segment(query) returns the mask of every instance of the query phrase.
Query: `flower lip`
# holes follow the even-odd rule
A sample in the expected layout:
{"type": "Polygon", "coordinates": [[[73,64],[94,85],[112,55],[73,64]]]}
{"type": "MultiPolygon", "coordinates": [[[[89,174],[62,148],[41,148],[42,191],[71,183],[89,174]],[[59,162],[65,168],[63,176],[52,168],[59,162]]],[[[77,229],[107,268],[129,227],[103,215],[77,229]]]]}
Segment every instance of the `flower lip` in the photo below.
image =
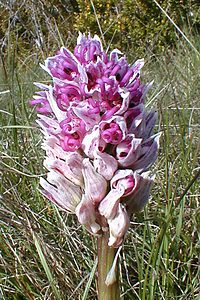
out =
{"type": "Polygon", "coordinates": [[[66,151],[68,151],[73,152],[77,150],[81,147],[81,143],[80,136],[76,131],[75,133],[67,135],[66,135],[61,143],[62,148],[66,151]]]}
{"type": "Polygon", "coordinates": [[[120,116],[113,116],[110,120],[102,121],[99,126],[100,128],[101,137],[105,142],[110,144],[117,145],[125,138],[127,129],[126,130],[126,126],[124,118],[120,116]]]}
{"type": "Polygon", "coordinates": [[[119,125],[113,122],[109,123],[111,124],[107,124],[105,125],[103,130],[102,131],[101,136],[106,143],[117,144],[122,140],[123,135],[119,127],[119,125]]]}

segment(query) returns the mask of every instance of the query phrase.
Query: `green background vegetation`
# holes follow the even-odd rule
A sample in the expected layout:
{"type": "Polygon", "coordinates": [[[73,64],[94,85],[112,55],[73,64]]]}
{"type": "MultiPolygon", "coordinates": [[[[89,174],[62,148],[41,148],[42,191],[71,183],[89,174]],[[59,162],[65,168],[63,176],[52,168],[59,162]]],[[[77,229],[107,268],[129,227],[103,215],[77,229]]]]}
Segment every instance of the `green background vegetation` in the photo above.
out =
{"type": "MultiPolygon", "coordinates": [[[[74,33],[78,31],[96,33],[100,34],[102,29],[105,40],[110,42],[111,49],[114,45],[127,53],[131,52],[133,57],[147,52],[162,52],[174,45],[178,34],[171,23],[161,11],[155,1],[151,0],[96,0],[92,1],[88,0],[51,0],[53,1],[43,0],[36,1],[32,0],[21,0],[5,1],[0,1],[0,39],[2,39],[2,49],[4,52],[11,43],[21,55],[26,56],[33,52],[48,55],[57,49],[62,39],[64,44],[68,45],[75,42],[74,33]],[[101,30],[99,29],[98,21],[100,22],[101,30]]],[[[158,2],[166,12],[181,29],[187,24],[187,29],[190,34],[197,34],[200,30],[200,8],[198,0],[163,0],[158,2]]]]}
{"type": "Polygon", "coordinates": [[[95,273],[95,257],[96,239],[91,237],[78,223],[75,217],[63,213],[42,197],[38,190],[39,177],[47,171],[42,166],[44,154],[40,147],[42,137],[35,123],[36,112],[27,105],[35,90],[33,81],[46,82],[50,80],[37,64],[53,53],[63,44],[72,49],[76,42],[78,31],[96,33],[103,38],[104,48],[111,50],[116,47],[125,52],[131,63],[142,55],[146,62],[142,72],[143,83],[154,79],[154,85],[147,98],[147,107],[157,107],[159,118],[156,130],[163,131],[158,161],[153,168],[156,178],[149,203],[141,213],[133,217],[130,228],[120,258],[121,297],[125,300],[195,300],[199,299],[199,262],[198,258],[200,250],[199,236],[200,222],[199,205],[200,193],[199,189],[200,135],[200,44],[199,39],[200,13],[198,1],[157,1],[180,29],[179,32],[154,1],[78,1],[29,1],[0,1],[0,52],[1,56],[0,71],[0,298],[5,299],[24,300],[71,299],[96,300],[95,273]]]}

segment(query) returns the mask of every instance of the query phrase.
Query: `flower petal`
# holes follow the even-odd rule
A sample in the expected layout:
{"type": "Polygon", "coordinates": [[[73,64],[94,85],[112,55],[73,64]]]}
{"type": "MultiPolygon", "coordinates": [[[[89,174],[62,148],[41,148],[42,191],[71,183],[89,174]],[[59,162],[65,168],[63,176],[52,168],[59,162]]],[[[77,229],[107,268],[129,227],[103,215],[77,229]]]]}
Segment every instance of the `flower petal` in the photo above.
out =
{"type": "Polygon", "coordinates": [[[145,130],[143,134],[143,138],[149,138],[152,134],[153,130],[157,120],[158,114],[156,111],[151,111],[146,117],[146,123],[145,130]]]}
{"type": "Polygon", "coordinates": [[[116,148],[116,157],[118,161],[119,164],[123,167],[128,167],[132,165],[138,159],[141,154],[141,147],[142,139],[140,138],[134,138],[136,137],[132,134],[128,134],[126,137],[126,139],[121,142],[116,148]]]}
{"type": "Polygon", "coordinates": [[[120,95],[122,98],[123,99],[122,104],[120,108],[115,114],[116,115],[121,115],[128,109],[130,101],[130,92],[128,91],[124,91],[124,89],[121,89],[119,88],[120,95]]]}
{"type": "Polygon", "coordinates": [[[108,219],[114,218],[117,212],[118,207],[120,200],[121,202],[121,197],[126,196],[131,193],[134,188],[135,182],[133,176],[133,171],[131,170],[117,170],[115,174],[111,181],[111,190],[101,202],[98,209],[101,215],[108,219]]]}
{"type": "Polygon", "coordinates": [[[72,105],[72,109],[77,116],[79,118],[84,121],[85,125],[86,125],[86,129],[87,131],[92,128],[99,123],[101,118],[99,114],[100,113],[92,113],[90,112],[92,109],[87,101],[82,101],[77,105],[73,107],[72,105]]]}
{"type": "Polygon", "coordinates": [[[99,125],[99,126],[101,130],[101,137],[106,143],[110,143],[116,145],[120,143],[121,141],[125,139],[127,131],[126,123],[124,117],[120,116],[114,116],[110,119],[105,121],[101,121],[99,125]]]}
{"type": "Polygon", "coordinates": [[[114,218],[117,213],[117,209],[120,201],[120,199],[123,195],[126,189],[121,186],[116,189],[111,189],[110,191],[102,201],[101,201],[99,206],[98,209],[101,215],[108,219],[114,218]]]}
{"type": "Polygon", "coordinates": [[[126,120],[128,131],[128,132],[132,134],[133,133],[135,134],[134,130],[141,124],[144,118],[144,106],[143,104],[139,104],[133,108],[128,109],[125,113],[124,116],[126,120]]]}
{"type": "Polygon", "coordinates": [[[61,129],[57,120],[51,118],[43,115],[38,114],[39,119],[35,121],[40,125],[40,127],[42,128],[42,132],[46,138],[46,136],[55,135],[59,135],[61,133],[61,129]]]}
{"type": "Polygon", "coordinates": [[[159,139],[161,135],[161,133],[155,134],[157,135],[152,136],[141,145],[141,150],[140,155],[137,160],[136,160],[131,164],[131,168],[134,170],[136,170],[139,172],[143,172],[147,170],[153,164],[157,158],[157,156],[159,145],[159,139]]]}
{"type": "Polygon", "coordinates": [[[66,155],[66,157],[65,161],[58,159],[47,157],[44,162],[44,166],[50,171],[52,169],[56,170],[62,174],[68,179],[76,185],[80,186],[81,188],[83,185],[82,165],[82,162],[83,158],[79,154],[75,152],[76,153],[69,153],[69,155],[66,155]]]}
{"type": "Polygon", "coordinates": [[[85,225],[87,229],[91,232],[95,234],[101,229],[101,227],[96,221],[96,215],[95,208],[93,204],[90,200],[86,195],[83,195],[81,202],[80,202],[76,208],[75,212],[79,221],[82,225],[85,225]]]}
{"type": "Polygon", "coordinates": [[[98,126],[94,126],[93,130],[89,133],[84,136],[82,143],[82,148],[84,152],[88,157],[93,159],[94,158],[94,154],[99,148],[100,146],[102,149],[101,148],[102,152],[104,148],[106,143],[102,141],[100,141],[100,137],[99,128],[98,126]]]}
{"type": "Polygon", "coordinates": [[[58,121],[59,122],[60,122],[65,119],[66,115],[63,111],[59,109],[56,101],[53,95],[53,88],[51,87],[49,87],[49,91],[45,93],[47,93],[47,98],[50,106],[58,121]]]}
{"type": "Polygon", "coordinates": [[[46,136],[45,139],[42,144],[42,149],[45,150],[47,156],[55,159],[58,158],[65,160],[68,153],[65,152],[60,145],[59,139],[56,136],[52,135],[50,136],[46,136]]]}
{"type": "Polygon", "coordinates": [[[140,175],[135,172],[134,174],[135,180],[135,186],[131,194],[126,197],[123,199],[123,203],[126,203],[126,208],[129,215],[129,216],[142,210],[148,200],[151,186],[154,180],[155,176],[149,177],[149,172],[145,172],[140,175]]]}
{"type": "Polygon", "coordinates": [[[40,180],[40,184],[43,188],[44,190],[42,192],[46,197],[57,205],[61,208],[69,212],[74,213],[76,207],[81,200],[81,189],[68,180],[65,176],[54,170],[51,170],[47,175],[47,182],[45,179],[41,178],[40,180]]]}
{"type": "Polygon", "coordinates": [[[125,207],[121,204],[119,204],[118,207],[116,216],[112,219],[108,219],[109,228],[110,234],[108,245],[114,247],[119,247],[123,241],[125,235],[129,227],[130,221],[127,213],[125,207]]]}
{"type": "Polygon", "coordinates": [[[93,204],[95,206],[103,199],[106,194],[107,190],[107,182],[104,177],[97,172],[90,162],[88,158],[85,158],[83,161],[83,169],[82,171],[84,179],[85,187],[85,197],[89,199],[93,204]]]}
{"type": "Polygon", "coordinates": [[[93,161],[94,166],[98,173],[102,175],[106,180],[110,180],[113,176],[115,171],[117,170],[118,164],[117,160],[112,156],[108,154],[105,152],[96,151],[94,154],[94,163],[93,161]]]}

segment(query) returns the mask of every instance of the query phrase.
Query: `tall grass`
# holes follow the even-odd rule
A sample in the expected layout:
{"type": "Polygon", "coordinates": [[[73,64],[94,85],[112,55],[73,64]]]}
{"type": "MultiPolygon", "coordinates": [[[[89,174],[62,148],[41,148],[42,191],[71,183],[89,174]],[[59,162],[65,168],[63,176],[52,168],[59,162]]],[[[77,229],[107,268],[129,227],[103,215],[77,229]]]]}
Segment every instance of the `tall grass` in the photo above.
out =
{"type": "MultiPolygon", "coordinates": [[[[155,80],[154,87],[148,96],[147,105],[157,107],[159,118],[157,126],[163,133],[158,161],[154,167],[156,178],[149,203],[143,212],[133,217],[130,229],[124,244],[120,258],[121,264],[120,275],[122,288],[121,295],[122,299],[158,300],[163,299],[198,299],[200,289],[198,256],[199,252],[199,201],[200,197],[198,176],[199,172],[200,134],[199,120],[200,116],[200,58],[185,40],[178,38],[175,51],[171,50],[160,56],[147,54],[145,67],[143,71],[143,81],[155,80]]],[[[28,106],[28,101],[34,92],[33,81],[45,81],[44,73],[39,69],[36,56],[31,57],[22,65],[15,51],[10,47],[7,57],[2,58],[0,73],[0,147],[1,163],[0,234],[0,299],[39,299],[96,299],[95,284],[95,252],[96,242],[77,222],[75,217],[61,212],[40,195],[38,188],[39,177],[47,171],[42,167],[43,153],[40,148],[41,138],[39,130],[35,124],[35,111],[28,106]]],[[[198,40],[193,39],[192,44],[198,49],[198,40]]]]}

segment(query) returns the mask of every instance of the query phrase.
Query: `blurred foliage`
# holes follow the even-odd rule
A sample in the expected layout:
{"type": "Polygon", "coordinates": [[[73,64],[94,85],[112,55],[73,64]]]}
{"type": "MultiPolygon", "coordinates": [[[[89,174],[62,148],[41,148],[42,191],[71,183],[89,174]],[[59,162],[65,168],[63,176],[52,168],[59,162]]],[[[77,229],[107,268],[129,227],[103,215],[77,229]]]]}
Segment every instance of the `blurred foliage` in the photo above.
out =
{"type": "MultiPolygon", "coordinates": [[[[96,33],[104,36],[106,41],[110,41],[109,46],[119,48],[127,53],[130,51],[135,59],[135,54],[140,55],[147,51],[152,53],[164,51],[168,47],[172,46],[178,34],[174,27],[153,0],[75,0],[37,0],[4,0],[0,2],[0,30],[1,52],[6,53],[8,49],[13,49],[23,57],[34,55],[38,55],[44,57],[52,53],[62,44],[70,45],[75,43],[77,31],[96,33]]],[[[188,23],[189,33],[200,32],[200,10],[198,0],[160,0],[159,3],[181,29],[188,23]]]]}
{"type": "MultiPolygon", "coordinates": [[[[84,1],[78,0],[80,10],[79,13],[75,13],[76,18],[75,27],[78,30],[83,31],[87,30],[91,32],[99,32],[97,21],[97,18],[106,37],[106,41],[111,41],[114,46],[119,48],[128,53],[129,50],[138,54],[145,51],[156,52],[165,50],[166,46],[172,46],[176,37],[177,32],[175,31],[174,27],[167,18],[160,10],[153,0],[126,0],[118,1],[114,0],[104,1],[84,1]]],[[[200,28],[200,10],[198,1],[189,1],[185,0],[181,1],[173,0],[163,0],[158,2],[162,7],[179,27],[183,28],[184,24],[189,24],[190,28],[196,31],[200,28]]]]}

